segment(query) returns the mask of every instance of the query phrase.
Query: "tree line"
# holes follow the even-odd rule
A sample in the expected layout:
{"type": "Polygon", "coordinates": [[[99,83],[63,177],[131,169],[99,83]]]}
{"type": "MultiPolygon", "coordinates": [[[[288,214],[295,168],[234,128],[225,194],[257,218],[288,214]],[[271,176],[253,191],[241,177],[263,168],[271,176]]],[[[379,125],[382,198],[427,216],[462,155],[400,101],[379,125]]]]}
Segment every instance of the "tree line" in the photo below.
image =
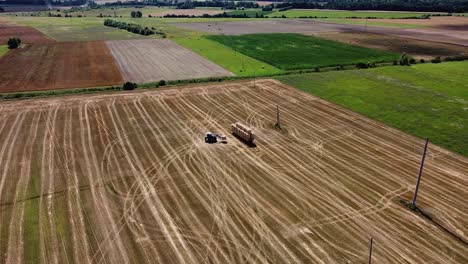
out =
{"type": "Polygon", "coordinates": [[[165,36],[164,32],[157,31],[154,27],[152,28],[144,27],[140,25],[131,23],[122,22],[110,19],[105,19],[104,24],[106,26],[122,29],[124,29],[132,33],[148,36],[149,35],[157,34],[160,35],[165,36]]]}
{"type": "Polygon", "coordinates": [[[459,13],[468,11],[468,0],[388,0],[329,0],[326,2],[319,0],[289,0],[288,2],[276,3],[273,5],[277,8],[282,8],[321,9],[352,10],[371,10],[394,11],[409,11],[432,12],[438,12],[459,13]]]}

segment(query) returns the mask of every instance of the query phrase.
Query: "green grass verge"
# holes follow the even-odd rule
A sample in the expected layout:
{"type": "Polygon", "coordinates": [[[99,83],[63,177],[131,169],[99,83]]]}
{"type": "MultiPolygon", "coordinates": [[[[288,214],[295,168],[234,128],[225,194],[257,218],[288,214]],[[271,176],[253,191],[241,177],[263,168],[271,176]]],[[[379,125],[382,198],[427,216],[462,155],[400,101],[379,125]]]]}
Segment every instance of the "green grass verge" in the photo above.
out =
{"type": "Polygon", "coordinates": [[[260,76],[277,74],[282,72],[280,69],[268,64],[249,57],[215,41],[202,37],[196,38],[178,38],[172,39],[178,44],[192,50],[202,56],[239,76],[253,76],[255,75],[260,76]]]}
{"type": "Polygon", "coordinates": [[[6,54],[9,50],[7,45],[0,45],[0,57],[1,57],[6,54]]]}
{"type": "Polygon", "coordinates": [[[422,138],[427,137],[434,143],[456,152],[468,156],[468,103],[468,78],[466,74],[468,67],[468,62],[452,62],[439,64],[421,64],[409,67],[385,67],[372,69],[321,73],[317,74],[291,75],[277,77],[278,80],[372,118],[422,138]]]}
{"type": "Polygon", "coordinates": [[[265,62],[284,70],[307,69],[318,67],[345,65],[355,64],[359,62],[377,62],[392,61],[398,58],[398,54],[356,46],[346,44],[314,37],[297,34],[251,34],[249,35],[236,36],[214,35],[207,36],[208,39],[214,40],[235,50],[254,58],[265,62]]]}
{"type": "MultiPolygon", "coordinates": [[[[284,15],[288,18],[308,17],[312,16],[313,17],[342,18],[351,18],[349,17],[360,18],[372,17],[379,18],[398,18],[417,17],[421,17],[425,14],[421,13],[409,12],[383,12],[361,11],[350,11],[328,10],[305,10],[294,9],[281,12],[278,11],[270,14],[269,17],[273,17],[275,16],[280,17],[284,15]]],[[[431,14],[430,12],[426,14],[431,14]]]]}

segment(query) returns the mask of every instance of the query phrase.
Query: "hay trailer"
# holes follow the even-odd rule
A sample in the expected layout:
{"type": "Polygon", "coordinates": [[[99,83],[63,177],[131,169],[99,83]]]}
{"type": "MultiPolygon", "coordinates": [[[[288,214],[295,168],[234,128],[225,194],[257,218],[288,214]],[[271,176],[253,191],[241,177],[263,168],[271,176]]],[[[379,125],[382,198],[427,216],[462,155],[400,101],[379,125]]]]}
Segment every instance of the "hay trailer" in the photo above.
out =
{"type": "Polygon", "coordinates": [[[253,133],[251,128],[239,122],[234,123],[236,124],[231,124],[231,126],[232,134],[243,141],[248,144],[253,144],[253,141],[255,137],[254,133],[253,133]]]}

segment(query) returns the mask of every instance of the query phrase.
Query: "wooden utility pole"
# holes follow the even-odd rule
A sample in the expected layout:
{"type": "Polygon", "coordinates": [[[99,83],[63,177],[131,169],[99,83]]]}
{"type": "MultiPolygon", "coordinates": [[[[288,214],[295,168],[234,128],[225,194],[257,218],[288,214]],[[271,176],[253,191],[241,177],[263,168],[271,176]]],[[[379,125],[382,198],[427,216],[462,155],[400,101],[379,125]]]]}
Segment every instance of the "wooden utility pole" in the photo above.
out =
{"type": "Polygon", "coordinates": [[[373,240],[372,236],[370,240],[369,251],[369,256],[368,263],[371,264],[372,262],[372,256],[373,244],[373,240]]]}
{"type": "Polygon", "coordinates": [[[280,116],[279,107],[277,104],[277,121],[276,126],[277,128],[281,128],[280,121],[280,116]]]}
{"type": "Polygon", "coordinates": [[[430,139],[426,138],[423,154],[421,162],[417,181],[414,196],[412,201],[412,205],[415,209],[416,207],[416,201],[419,188],[421,178],[426,155],[427,151],[427,147],[430,139]]]}

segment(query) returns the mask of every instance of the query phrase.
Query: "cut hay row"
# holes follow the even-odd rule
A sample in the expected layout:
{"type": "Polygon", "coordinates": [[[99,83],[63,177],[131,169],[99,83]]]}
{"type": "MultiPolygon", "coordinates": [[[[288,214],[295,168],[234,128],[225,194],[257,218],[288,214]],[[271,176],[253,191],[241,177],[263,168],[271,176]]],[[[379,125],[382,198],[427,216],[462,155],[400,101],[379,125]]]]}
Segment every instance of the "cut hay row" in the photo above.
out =
{"type": "Polygon", "coordinates": [[[108,41],[107,43],[126,81],[139,82],[153,82],[161,80],[172,80],[191,79],[211,77],[231,76],[235,75],[230,72],[191,51],[180,46],[174,42],[169,40],[126,40],[124,41],[108,41]]]}
{"type": "Polygon", "coordinates": [[[415,182],[423,141],[271,80],[259,80],[254,88],[251,83],[236,83],[133,93],[56,98],[18,102],[3,102],[0,106],[0,255],[9,262],[64,263],[257,263],[363,263],[367,261],[369,237],[374,237],[374,263],[467,263],[468,246],[453,236],[467,240],[468,208],[462,197],[467,197],[468,160],[430,144],[418,204],[453,235],[400,204],[399,199],[410,200],[415,182]],[[254,128],[257,147],[251,149],[229,134],[230,124],[239,121],[254,128]],[[228,144],[205,144],[203,138],[205,131],[228,134],[228,144]],[[277,104],[280,108],[283,131],[272,129],[277,104]]]}

